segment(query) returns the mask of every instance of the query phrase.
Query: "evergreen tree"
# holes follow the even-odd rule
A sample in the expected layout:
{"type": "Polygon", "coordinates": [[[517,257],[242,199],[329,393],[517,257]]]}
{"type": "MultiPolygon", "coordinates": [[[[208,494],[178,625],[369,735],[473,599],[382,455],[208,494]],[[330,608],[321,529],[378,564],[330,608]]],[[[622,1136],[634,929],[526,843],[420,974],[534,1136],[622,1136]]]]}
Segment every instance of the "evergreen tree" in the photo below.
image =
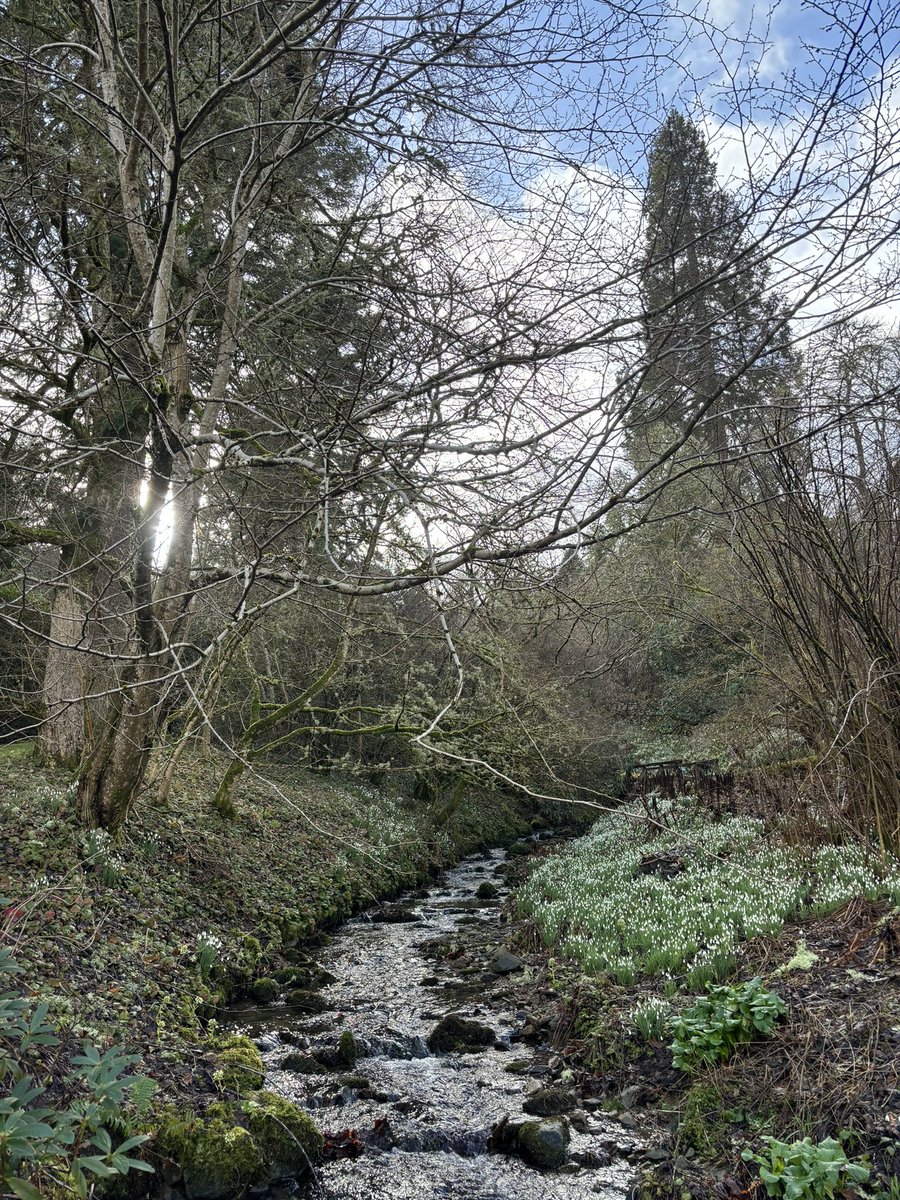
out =
{"type": "Polygon", "coordinates": [[[785,387],[791,360],[778,300],[768,292],[769,266],[755,250],[748,224],[733,198],[717,184],[715,165],[702,132],[687,118],[673,110],[660,128],[651,147],[644,209],[645,253],[641,277],[647,366],[635,408],[632,453],[653,442],[653,425],[682,429],[703,411],[700,427],[707,448],[719,460],[746,443],[759,423],[759,413],[785,387]]]}

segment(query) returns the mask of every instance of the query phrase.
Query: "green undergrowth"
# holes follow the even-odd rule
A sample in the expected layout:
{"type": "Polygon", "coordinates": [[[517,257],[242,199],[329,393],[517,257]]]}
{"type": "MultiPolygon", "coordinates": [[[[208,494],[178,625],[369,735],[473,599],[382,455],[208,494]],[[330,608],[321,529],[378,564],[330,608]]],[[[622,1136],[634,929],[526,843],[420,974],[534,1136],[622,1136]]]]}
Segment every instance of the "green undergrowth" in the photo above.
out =
{"type": "Polygon", "coordinates": [[[894,1198],[900,1147],[895,1128],[885,1120],[885,1095],[896,1077],[896,1031],[900,1026],[900,983],[892,964],[900,913],[900,866],[857,844],[796,846],[750,817],[715,816],[689,801],[659,805],[658,821],[635,806],[609,815],[555,856],[536,861],[517,901],[549,948],[548,980],[563,1006],[557,1036],[584,1095],[600,1098],[611,1109],[652,1109],[671,1135],[672,1160],[647,1173],[637,1192],[645,1200],[710,1193],[710,1164],[748,1181],[774,1153],[772,1176],[787,1166],[768,1194],[807,1200],[787,1184],[833,1166],[835,1138],[872,1170],[868,1195],[894,1198]]]}
{"type": "Polygon", "coordinates": [[[449,816],[440,798],[430,802],[277,765],[243,779],[237,795],[238,816],[231,821],[215,814],[210,803],[225,763],[216,759],[186,758],[166,807],[147,794],[118,838],[84,830],[77,820],[69,777],[43,767],[21,749],[0,755],[0,895],[8,898],[0,929],[23,969],[23,991],[33,1004],[46,1003],[49,1017],[64,1037],[139,1050],[149,1070],[170,1087],[180,1087],[186,1048],[201,1042],[205,1017],[268,972],[267,965],[303,940],[376,900],[417,884],[431,870],[487,844],[496,844],[528,831],[535,814],[502,794],[469,793],[449,816]]]}
{"type": "Polygon", "coordinates": [[[627,807],[600,819],[589,833],[570,844],[562,853],[540,863],[519,895],[520,910],[531,916],[545,943],[589,974],[605,973],[627,985],[642,973],[653,976],[681,974],[694,989],[734,971],[736,948],[746,939],[777,933],[789,919],[826,913],[855,897],[900,899],[900,864],[883,862],[861,845],[825,845],[804,849],[782,843],[768,834],[760,820],[732,815],[717,819],[690,800],[660,804],[658,824],[637,807],[627,807]]]}

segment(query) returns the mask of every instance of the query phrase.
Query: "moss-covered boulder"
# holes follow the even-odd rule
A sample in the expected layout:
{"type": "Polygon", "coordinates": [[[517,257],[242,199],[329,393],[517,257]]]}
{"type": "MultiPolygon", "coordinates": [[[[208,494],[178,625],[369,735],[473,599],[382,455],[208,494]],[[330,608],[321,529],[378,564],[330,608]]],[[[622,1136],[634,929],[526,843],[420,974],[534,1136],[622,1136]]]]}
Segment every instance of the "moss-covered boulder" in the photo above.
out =
{"type": "Polygon", "coordinates": [[[536,1166],[555,1170],[568,1160],[569,1132],[566,1122],[560,1118],[555,1120],[528,1121],[518,1129],[518,1148],[524,1159],[536,1166]]]}
{"type": "Polygon", "coordinates": [[[213,1077],[218,1088],[223,1091],[233,1091],[243,1095],[257,1090],[263,1085],[265,1074],[265,1066],[259,1051],[250,1039],[241,1035],[233,1035],[219,1040],[215,1045],[217,1056],[217,1066],[214,1070],[213,1077]]]}
{"type": "Polygon", "coordinates": [[[491,900],[497,898],[499,894],[499,889],[492,883],[485,881],[480,884],[476,891],[477,898],[487,900],[491,900]]]}
{"type": "Polygon", "coordinates": [[[242,1105],[248,1127],[263,1157],[270,1179],[293,1178],[307,1171],[322,1155],[324,1138],[309,1116],[288,1099],[262,1090],[242,1105]]]}
{"type": "Polygon", "coordinates": [[[573,1091],[567,1087],[551,1085],[540,1089],[529,1096],[523,1104],[523,1111],[530,1114],[544,1116],[558,1115],[570,1111],[576,1107],[577,1100],[573,1091]]]}
{"type": "Polygon", "coordinates": [[[280,968],[273,973],[273,977],[278,984],[284,989],[294,986],[301,986],[303,972],[301,966],[288,966],[290,967],[280,968]]]}
{"type": "Polygon", "coordinates": [[[496,1036],[493,1030],[482,1024],[453,1015],[448,1015],[440,1020],[427,1039],[428,1047],[435,1053],[445,1053],[449,1052],[470,1053],[482,1051],[496,1043],[496,1036]]]}
{"type": "Polygon", "coordinates": [[[525,1075],[529,1074],[534,1066],[533,1060],[529,1059],[514,1059],[504,1066],[504,1071],[514,1075],[525,1075]]]}
{"type": "Polygon", "coordinates": [[[341,1065],[350,1066],[354,1066],[359,1055],[359,1049],[357,1041],[351,1030],[345,1030],[340,1036],[338,1043],[337,1054],[338,1061],[341,1065]]]}
{"type": "Polygon", "coordinates": [[[346,1074],[338,1077],[337,1084],[342,1088],[347,1088],[357,1092],[370,1090],[370,1081],[367,1076],[359,1074],[346,1074]]]}
{"type": "Polygon", "coordinates": [[[204,1117],[173,1117],[164,1122],[154,1139],[154,1148],[180,1168],[183,1174],[183,1188],[188,1200],[219,1200],[239,1194],[249,1186],[264,1182],[268,1175],[263,1155],[252,1133],[237,1122],[236,1115],[225,1105],[210,1106],[204,1117]]]}
{"type": "Polygon", "coordinates": [[[261,1005],[268,1005],[278,998],[282,990],[280,985],[276,979],[269,977],[261,977],[250,984],[249,994],[254,1001],[261,1005]]]}
{"type": "Polygon", "coordinates": [[[315,992],[307,989],[295,988],[286,993],[285,1000],[286,1005],[295,1011],[307,1014],[319,1014],[326,1011],[330,1007],[325,999],[315,992]]]}

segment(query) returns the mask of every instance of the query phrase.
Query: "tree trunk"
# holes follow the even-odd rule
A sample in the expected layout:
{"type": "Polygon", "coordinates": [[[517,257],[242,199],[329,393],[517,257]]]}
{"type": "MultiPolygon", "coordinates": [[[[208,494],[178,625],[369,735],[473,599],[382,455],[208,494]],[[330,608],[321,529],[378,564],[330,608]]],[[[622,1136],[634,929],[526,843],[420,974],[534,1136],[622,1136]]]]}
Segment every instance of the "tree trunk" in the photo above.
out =
{"type": "Polygon", "coordinates": [[[40,732],[40,742],[45,757],[50,761],[73,767],[79,766],[84,751],[89,725],[87,696],[93,691],[89,678],[91,663],[86,655],[75,648],[83,645],[88,619],[85,605],[74,580],[70,579],[57,593],[52,609],[48,648],[43,687],[46,716],[40,732]]]}
{"type": "Polygon", "coordinates": [[[143,782],[156,729],[159,700],[159,669],[154,663],[144,662],[130,674],[135,677],[121,679],[106,716],[104,731],[88,761],[79,783],[79,801],[82,819],[88,824],[116,830],[125,822],[143,782]]]}
{"type": "Polygon", "coordinates": [[[95,470],[83,496],[74,501],[64,520],[73,540],[63,548],[51,613],[50,642],[43,680],[45,715],[39,738],[42,752],[48,759],[75,768],[84,763],[102,737],[109,695],[116,687],[120,660],[135,653],[133,638],[133,599],[129,587],[140,471],[130,460],[134,453],[133,445],[122,443],[120,455],[95,470]]]}

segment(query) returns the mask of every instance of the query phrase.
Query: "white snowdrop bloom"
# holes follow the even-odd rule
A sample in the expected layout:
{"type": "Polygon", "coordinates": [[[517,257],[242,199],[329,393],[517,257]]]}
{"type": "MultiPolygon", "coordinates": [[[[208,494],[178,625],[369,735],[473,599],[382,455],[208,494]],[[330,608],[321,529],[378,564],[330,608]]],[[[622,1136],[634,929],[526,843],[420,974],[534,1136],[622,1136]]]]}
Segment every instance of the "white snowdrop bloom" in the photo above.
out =
{"type": "Polygon", "coordinates": [[[649,841],[643,841],[636,810],[621,810],[598,822],[590,833],[538,867],[519,896],[522,909],[532,914],[546,942],[556,942],[567,930],[564,951],[588,969],[621,973],[715,967],[716,956],[728,956],[742,939],[778,931],[786,919],[810,907],[833,907],[854,896],[900,893],[900,863],[871,864],[861,846],[820,848],[807,865],[798,860],[795,852],[763,842],[764,824],[753,818],[729,818],[707,825],[688,804],[659,803],[660,816],[667,826],[649,841]],[[643,854],[679,850],[687,844],[693,851],[685,869],[668,878],[638,870],[643,854]]]}

